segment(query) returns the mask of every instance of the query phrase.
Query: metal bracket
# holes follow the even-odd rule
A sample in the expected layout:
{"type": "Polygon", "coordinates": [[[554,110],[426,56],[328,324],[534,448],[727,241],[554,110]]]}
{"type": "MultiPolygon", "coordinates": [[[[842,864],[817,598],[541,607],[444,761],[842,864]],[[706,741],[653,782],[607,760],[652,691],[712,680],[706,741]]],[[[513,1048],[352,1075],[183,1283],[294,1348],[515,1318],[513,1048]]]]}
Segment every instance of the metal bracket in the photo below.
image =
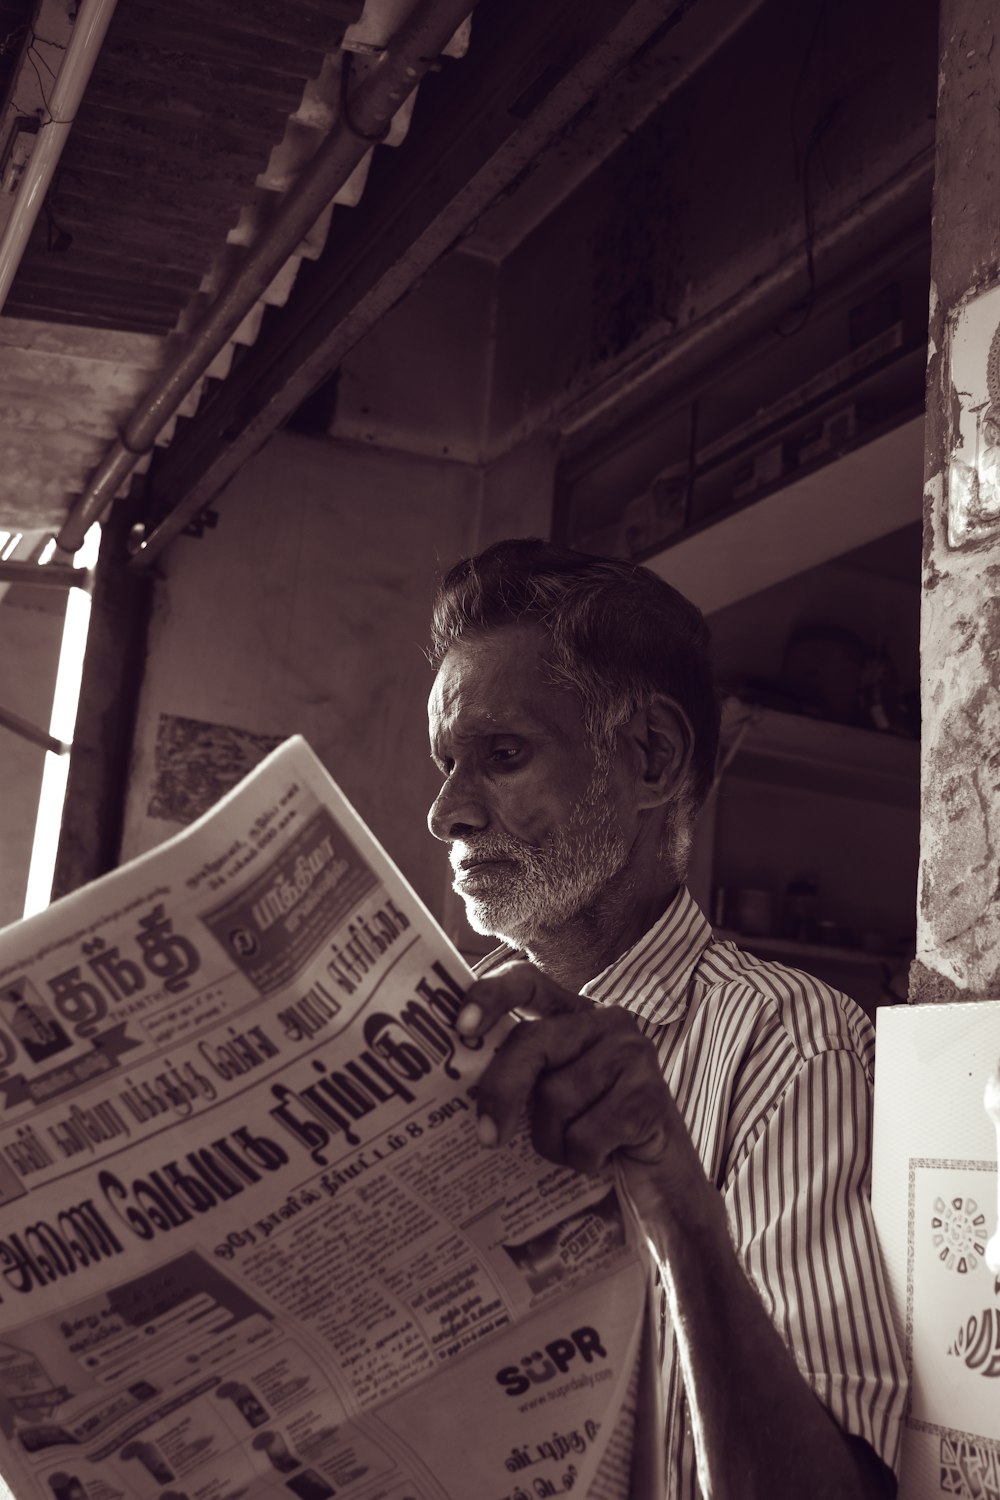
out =
{"type": "Polygon", "coordinates": [[[199,540],[203,538],[207,530],[214,530],[218,524],[219,516],[218,512],[206,504],[191,520],[182,530],[180,534],[199,540]]]}
{"type": "Polygon", "coordinates": [[[23,561],[7,560],[0,562],[0,584],[22,584],[52,588],[86,587],[89,579],[89,569],[51,563],[41,566],[36,561],[23,561]]]}

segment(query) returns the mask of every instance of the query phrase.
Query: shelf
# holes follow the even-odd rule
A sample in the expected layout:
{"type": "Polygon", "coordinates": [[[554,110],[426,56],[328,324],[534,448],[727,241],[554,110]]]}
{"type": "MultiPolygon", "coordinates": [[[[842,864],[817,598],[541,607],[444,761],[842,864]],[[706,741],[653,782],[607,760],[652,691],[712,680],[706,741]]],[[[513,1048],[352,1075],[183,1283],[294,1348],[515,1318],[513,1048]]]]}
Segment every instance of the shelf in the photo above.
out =
{"type": "Polygon", "coordinates": [[[717,940],[734,942],[741,948],[752,953],[798,959],[804,962],[811,959],[850,964],[868,968],[881,968],[884,964],[896,969],[908,961],[903,954],[875,953],[862,949],[801,942],[780,937],[750,935],[722,928],[714,930],[717,940]]]}
{"type": "MultiPolygon", "coordinates": [[[[866,348],[855,350],[832,366],[817,372],[804,386],[770,402],[741,425],[724,433],[696,453],[693,469],[694,477],[702,477],[734,463],[741,463],[771,444],[786,443],[817,418],[837,414],[846,404],[857,406],[868,398],[884,395],[882,406],[896,409],[907,404],[911,393],[922,401],[927,354],[926,338],[906,340],[901,323],[879,334],[866,348]],[[898,388],[886,400],[883,387],[898,388]]],[[[836,457],[835,444],[828,444],[819,461],[836,457]]],[[[795,464],[783,470],[785,480],[795,475],[795,464]]],[[[863,422],[857,440],[866,441],[863,422]]]]}
{"type": "Polygon", "coordinates": [[[683,533],[643,559],[647,567],[682,589],[707,615],[919,519],[923,489],[923,417],[917,416],[902,421],[837,458],[778,484],[733,511],[708,518],[701,527],[683,533]]]}
{"type": "Polygon", "coordinates": [[[804,788],[906,806],[917,806],[919,799],[920,745],[916,740],[861,727],[774,710],[731,697],[724,702],[721,740],[726,776],[796,785],[804,788]]]}

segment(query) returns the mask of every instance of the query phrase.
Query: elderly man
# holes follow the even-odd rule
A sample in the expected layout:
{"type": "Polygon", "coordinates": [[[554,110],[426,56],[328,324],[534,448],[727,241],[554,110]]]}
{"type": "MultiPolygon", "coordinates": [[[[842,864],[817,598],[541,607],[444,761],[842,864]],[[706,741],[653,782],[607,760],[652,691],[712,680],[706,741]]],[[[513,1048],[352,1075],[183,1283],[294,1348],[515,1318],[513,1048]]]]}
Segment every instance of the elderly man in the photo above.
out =
{"type": "Polygon", "coordinates": [[[451,569],[438,594],[433,627],[436,678],[429,704],[432,754],[445,780],[429,815],[430,830],[446,844],[472,927],[505,945],[483,963],[458,1024],[480,1035],[512,1008],[532,1015],[514,1028],[483,1076],[478,1130],[485,1144],[505,1145],[527,1107],[538,1152],[589,1173],[617,1158],[660,1261],[665,1298],[664,1361],[668,1495],[768,1500],[892,1496],[904,1389],[873,1228],[868,1191],[873,1033],[855,1004],[812,978],[719,944],[683,884],[695,817],[712,783],[718,738],[718,709],[703,618],[688,601],[646,569],[526,541],[503,542],[451,569]]]}

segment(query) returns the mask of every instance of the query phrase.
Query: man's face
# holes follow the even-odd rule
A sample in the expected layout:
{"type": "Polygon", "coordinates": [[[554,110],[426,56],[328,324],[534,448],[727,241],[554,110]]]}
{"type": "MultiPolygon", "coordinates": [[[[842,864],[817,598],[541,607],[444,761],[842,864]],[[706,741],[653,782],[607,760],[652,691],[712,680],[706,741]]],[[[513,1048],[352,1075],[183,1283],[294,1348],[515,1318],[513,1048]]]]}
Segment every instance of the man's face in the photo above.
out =
{"type": "Polygon", "coordinates": [[[516,946],[529,946],[540,934],[556,932],[587,908],[628,862],[628,800],[618,756],[596,754],[587,742],[579,699],[570,689],[553,685],[545,667],[545,638],[535,625],[513,625],[459,642],[446,654],[428,702],[432,756],[446,779],[427,819],[434,835],[449,844],[456,889],[464,900],[473,929],[500,937],[516,946]]]}

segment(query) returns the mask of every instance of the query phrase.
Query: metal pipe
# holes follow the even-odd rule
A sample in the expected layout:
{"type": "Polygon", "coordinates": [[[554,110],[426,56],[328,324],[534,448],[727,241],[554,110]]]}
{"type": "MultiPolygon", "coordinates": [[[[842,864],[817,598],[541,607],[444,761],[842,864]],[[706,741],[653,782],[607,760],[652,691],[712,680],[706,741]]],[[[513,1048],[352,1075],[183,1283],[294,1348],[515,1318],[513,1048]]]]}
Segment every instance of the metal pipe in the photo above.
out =
{"type": "Polygon", "coordinates": [[[21,584],[51,588],[85,587],[89,577],[89,569],[56,564],[40,565],[36,562],[9,561],[0,561],[0,584],[21,584]]]}
{"type": "Polygon", "coordinates": [[[0,309],[4,305],[60,158],[115,9],[118,0],[83,0],[47,103],[48,119],[41,125],[31,154],[17,190],[13,211],[0,239],[0,309]]]}
{"type": "Polygon", "coordinates": [[[0,727],[5,728],[43,749],[56,754],[65,754],[72,747],[10,711],[0,708],[0,727]]]}
{"type": "Polygon", "coordinates": [[[325,208],[374,144],[385,137],[393,118],[474,7],[475,0],[422,0],[401,27],[374,68],[357,84],[332,131],[287,196],[279,216],[255,244],[237,275],[214,303],[189,344],[154,383],[88,483],[59,534],[58,546],[75,552],[92,522],[99,520],[121,486],[215,357],[221,350],[325,208]]]}
{"type": "MultiPolygon", "coordinates": [[[[626,357],[559,414],[561,432],[570,449],[584,439],[591,443],[607,427],[613,426],[625,401],[642,399],[650,386],[689,357],[704,359],[707,347],[740,331],[746,316],[754,309],[789,295],[793,287],[802,285],[803,253],[799,246],[770,268],[678,331],[671,330],[635,355],[626,357]]],[[[932,183],[934,168],[935,148],[933,143],[919,152],[893,175],[816,236],[813,255],[818,259],[836,253],[867,225],[878,220],[879,216],[911,201],[914,192],[932,183]]],[[[732,369],[731,349],[727,357],[732,369]]]]}

